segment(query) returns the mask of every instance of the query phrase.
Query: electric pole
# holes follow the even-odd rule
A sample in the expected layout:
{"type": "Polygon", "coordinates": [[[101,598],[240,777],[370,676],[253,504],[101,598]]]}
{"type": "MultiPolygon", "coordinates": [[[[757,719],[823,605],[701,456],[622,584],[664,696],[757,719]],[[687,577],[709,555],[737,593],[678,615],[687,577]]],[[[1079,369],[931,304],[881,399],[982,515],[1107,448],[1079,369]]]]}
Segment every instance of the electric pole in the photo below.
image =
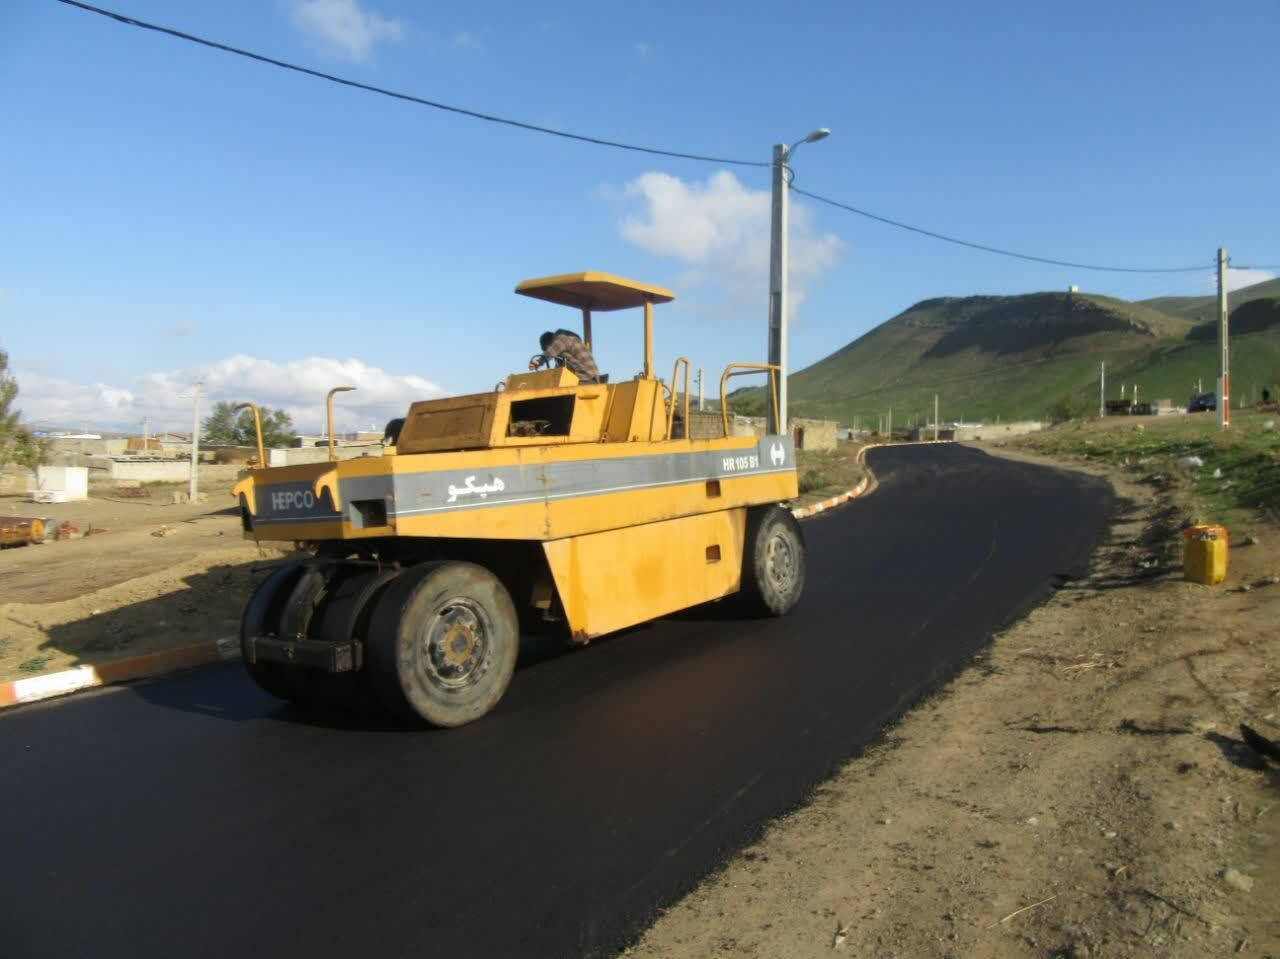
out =
{"type": "Polygon", "coordinates": [[[780,436],[786,428],[786,415],[788,396],[786,289],[788,199],[789,185],[786,181],[788,147],[784,144],[776,144],[773,149],[769,318],[769,340],[768,363],[777,366],[777,408],[773,411],[771,432],[780,436]]]}
{"type": "Polygon", "coordinates": [[[1227,249],[1218,248],[1218,293],[1220,366],[1217,409],[1219,428],[1226,429],[1230,424],[1229,361],[1228,296],[1226,277],[1227,263],[1227,249]]]}
{"type": "Polygon", "coordinates": [[[768,363],[777,367],[777,408],[773,415],[772,432],[780,435],[787,430],[788,408],[787,278],[788,266],[787,232],[790,179],[788,175],[788,160],[801,144],[817,142],[831,134],[828,128],[818,128],[789,147],[785,144],[776,144],[773,149],[772,181],[768,363]]]}
{"type": "Polygon", "coordinates": [[[698,389],[698,412],[704,412],[704,392],[703,377],[704,373],[703,368],[699,368],[697,377],[698,389]]]}
{"type": "Polygon", "coordinates": [[[1100,387],[1099,410],[1099,417],[1104,418],[1106,414],[1105,407],[1105,361],[1102,361],[1100,368],[1100,387]]]}
{"type": "Polygon", "coordinates": [[[934,397],[933,434],[933,438],[935,442],[939,440],[939,397],[937,393],[934,397]]]}
{"type": "Polygon", "coordinates": [[[192,504],[196,503],[198,492],[199,433],[200,428],[199,409],[200,392],[202,383],[197,381],[193,388],[193,422],[189,492],[189,500],[192,504]]]}

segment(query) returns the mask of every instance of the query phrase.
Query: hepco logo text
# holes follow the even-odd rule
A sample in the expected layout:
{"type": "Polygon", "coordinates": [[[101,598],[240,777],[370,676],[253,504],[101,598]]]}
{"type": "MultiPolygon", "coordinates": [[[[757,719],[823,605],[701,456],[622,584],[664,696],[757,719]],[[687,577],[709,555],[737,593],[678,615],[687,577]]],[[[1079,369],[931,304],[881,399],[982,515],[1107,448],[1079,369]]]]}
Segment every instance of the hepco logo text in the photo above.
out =
{"type": "Polygon", "coordinates": [[[273,511],[282,512],[293,510],[307,510],[313,508],[315,504],[314,494],[308,490],[294,491],[272,492],[271,501],[273,511]]]}

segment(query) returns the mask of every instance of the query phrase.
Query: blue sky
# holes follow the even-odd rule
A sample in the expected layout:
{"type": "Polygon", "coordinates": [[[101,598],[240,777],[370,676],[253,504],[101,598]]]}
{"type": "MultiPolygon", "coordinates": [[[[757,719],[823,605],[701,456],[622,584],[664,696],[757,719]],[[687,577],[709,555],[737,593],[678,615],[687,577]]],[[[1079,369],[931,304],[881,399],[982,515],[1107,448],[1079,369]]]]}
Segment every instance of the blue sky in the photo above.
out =
{"type": "MultiPolygon", "coordinates": [[[[383,420],[420,396],[485,390],[536,352],[538,332],[574,320],[568,312],[510,294],[520,278],[595,268],[673,287],[678,302],[657,312],[659,369],[684,353],[714,379],[727,361],[764,359],[768,172],[619,152],[505,128],[357,92],[119,24],[48,0],[8,0],[0,16],[0,347],[9,351],[28,418],[107,427],[186,422],[185,386],[199,377],[214,398],[258,400],[292,409],[300,427],[316,427],[325,388],[345,378],[362,389],[341,399],[349,424],[383,420]]],[[[1099,274],[1008,260],[922,238],[798,199],[793,208],[793,283],[800,293],[791,340],[793,368],[812,363],[924,297],[1064,288],[1069,285],[1128,298],[1210,291],[1215,247],[1225,244],[1238,264],[1280,264],[1277,232],[1280,81],[1274,56],[1280,9],[1272,0],[1243,0],[1221,15],[1189,2],[971,3],[612,3],[412,3],[405,0],[101,0],[120,12],[381,86],[576,132],[682,151],[768,161],[772,144],[827,125],[833,136],[796,153],[796,185],[902,220],[978,241],[1068,260],[1152,266],[1206,264],[1201,276],[1099,274]]],[[[601,368],[624,377],[640,368],[639,316],[604,315],[595,330],[601,368]]]]}

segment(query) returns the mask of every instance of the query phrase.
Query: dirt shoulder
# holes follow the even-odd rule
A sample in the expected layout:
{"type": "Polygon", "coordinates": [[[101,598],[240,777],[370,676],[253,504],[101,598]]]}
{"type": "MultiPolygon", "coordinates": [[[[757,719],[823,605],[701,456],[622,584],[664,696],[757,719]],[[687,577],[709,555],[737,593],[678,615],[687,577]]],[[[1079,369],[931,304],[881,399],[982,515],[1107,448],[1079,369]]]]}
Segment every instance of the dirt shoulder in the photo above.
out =
{"type": "Polygon", "coordinates": [[[944,956],[1280,956],[1280,767],[1268,767],[1239,742],[1241,721],[1272,737],[1280,736],[1280,586],[1253,585],[1280,571],[1280,526],[1256,522],[1250,530],[1258,544],[1234,549],[1226,586],[1206,587],[1181,581],[1177,531],[1187,507],[1167,490],[1122,470],[1093,465],[1085,470],[1112,480],[1123,505],[1086,578],[1062,585],[1051,600],[999,636],[974,665],[889,730],[882,745],[849,762],[816,791],[811,803],[773,824],[762,838],[665,913],[627,955],[677,958],[713,955],[907,957],[944,956]]]}
{"type": "Polygon", "coordinates": [[[82,665],[101,665],[121,658],[234,635],[243,605],[251,590],[250,564],[281,555],[276,549],[244,541],[229,492],[236,468],[204,467],[201,479],[210,496],[205,504],[174,503],[172,493],[181,487],[151,489],[148,497],[135,499],[116,496],[108,489],[93,487],[89,501],[40,506],[17,496],[0,496],[0,507],[6,514],[47,516],[55,526],[65,521],[91,535],[0,551],[0,681],[27,678],[82,665]]]}

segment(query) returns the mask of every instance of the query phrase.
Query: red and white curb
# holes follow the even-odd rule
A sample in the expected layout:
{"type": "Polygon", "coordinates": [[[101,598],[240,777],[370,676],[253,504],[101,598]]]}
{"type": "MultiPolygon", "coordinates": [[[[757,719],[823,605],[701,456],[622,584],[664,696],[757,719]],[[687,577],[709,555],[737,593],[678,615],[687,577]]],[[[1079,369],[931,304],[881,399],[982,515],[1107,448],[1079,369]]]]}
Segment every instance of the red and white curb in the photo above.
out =
{"type": "Polygon", "coordinates": [[[0,708],[30,703],[100,686],[156,676],[236,658],[241,654],[237,637],[225,637],[218,640],[140,655],[93,666],[88,665],[39,676],[0,683],[0,708]]]}
{"type": "Polygon", "coordinates": [[[807,506],[793,509],[791,514],[798,519],[804,519],[841,505],[851,499],[864,495],[869,485],[869,477],[864,477],[856,487],[838,495],[807,506]]]}

